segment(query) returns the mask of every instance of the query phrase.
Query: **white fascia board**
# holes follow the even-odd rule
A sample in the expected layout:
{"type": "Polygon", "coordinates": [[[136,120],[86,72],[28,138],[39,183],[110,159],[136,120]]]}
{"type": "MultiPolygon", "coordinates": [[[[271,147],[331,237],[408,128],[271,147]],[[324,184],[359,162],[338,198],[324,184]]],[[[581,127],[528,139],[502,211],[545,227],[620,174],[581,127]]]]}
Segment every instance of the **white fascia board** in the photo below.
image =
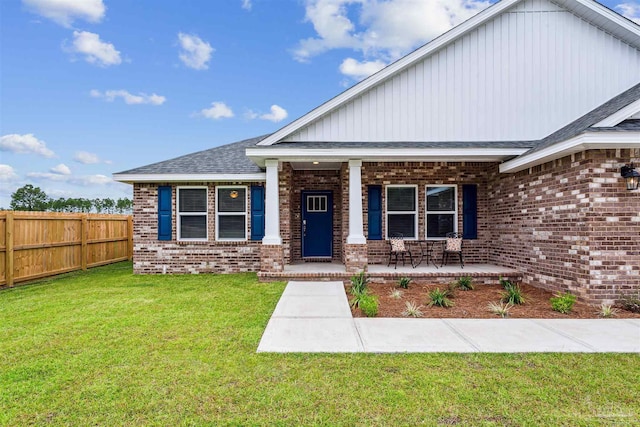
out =
{"type": "Polygon", "coordinates": [[[416,149],[412,148],[373,148],[321,149],[271,148],[267,149],[253,148],[247,148],[246,155],[259,165],[264,164],[265,159],[277,159],[281,161],[347,161],[351,159],[360,159],[364,161],[484,161],[488,162],[504,160],[506,158],[521,155],[530,149],[526,148],[480,148],[476,149],[460,148],[451,149],[429,148],[416,149]]]}
{"type": "Polygon", "coordinates": [[[606,132],[588,133],[579,135],[570,139],[545,148],[527,155],[522,156],[502,163],[499,168],[501,173],[514,173],[542,163],[556,159],[579,152],[592,149],[640,148],[640,132],[613,132],[606,132]]]}
{"type": "Polygon", "coordinates": [[[258,143],[257,146],[270,146],[298,130],[334,109],[354,98],[403,69],[424,58],[456,39],[486,22],[522,0],[503,0],[484,10],[418,49],[393,63],[349,89],[345,91],[284,127],[258,143]]]}
{"type": "Polygon", "coordinates": [[[126,183],[143,182],[212,182],[231,181],[235,182],[246,181],[261,182],[266,180],[266,173],[253,173],[249,174],[113,174],[113,180],[126,183]]]}
{"type": "Polygon", "coordinates": [[[640,112],[640,98],[632,103],[614,113],[606,118],[595,124],[591,127],[613,127],[617,125],[623,121],[631,117],[640,112]]]}
{"type": "Polygon", "coordinates": [[[640,37],[640,27],[630,20],[626,18],[606,7],[600,4],[596,1],[590,0],[573,0],[606,18],[614,22],[626,30],[640,37]]]}

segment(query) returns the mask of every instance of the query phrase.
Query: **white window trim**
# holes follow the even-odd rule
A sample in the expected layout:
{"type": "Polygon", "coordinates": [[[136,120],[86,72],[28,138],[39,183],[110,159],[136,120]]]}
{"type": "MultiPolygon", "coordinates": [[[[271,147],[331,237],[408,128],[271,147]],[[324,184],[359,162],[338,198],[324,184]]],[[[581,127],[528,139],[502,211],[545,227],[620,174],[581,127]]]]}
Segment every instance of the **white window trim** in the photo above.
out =
{"type": "Polygon", "coordinates": [[[248,186],[238,185],[225,185],[221,186],[216,186],[215,191],[216,202],[215,204],[216,208],[215,217],[215,227],[216,241],[247,241],[248,231],[248,219],[249,199],[249,195],[248,186]],[[238,189],[243,187],[245,190],[245,208],[244,213],[238,212],[219,212],[218,209],[219,205],[218,201],[219,197],[218,189],[238,189]],[[245,220],[245,236],[243,239],[221,238],[219,236],[219,222],[218,218],[221,216],[238,216],[244,214],[245,220]]]}
{"type": "Polygon", "coordinates": [[[458,229],[458,212],[459,208],[458,199],[458,186],[455,184],[427,184],[425,187],[425,219],[424,223],[425,227],[424,231],[426,240],[445,240],[447,237],[429,237],[428,234],[427,216],[429,213],[436,214],[454,214],[453,224],[454,226],[452,231],[457,233],[458,229]],[[454,211],[429,211],[427,202],[428,190],[429,187],[450,187],[454,188],[454,211]]]}
{"type": "Polygon", "coordinates": [[[390,184],[385,186],[385,238],[389,240],[389,233],[388,220],[389,216],[388,201],[389,200],[388,193],[388,188],[414,188],[415,192],[415,211],[391,211],[395,214],[414,214],[414,223],[415,236],[411,237],[406,237],[405,235],[405,240],[417,240],[419,235],[418,224],[418,214],[419,210],[418,197],[418,186],[414,184],[390,184]]]}
{"type": "Polygon", "coordinates": [[[208,241],[208,223],[209,225],[208,216],[208,186],[179,186],[176,190],[176,197],[177,237],[178,241],[208,241]],[[183,189],[205,189],[206,205],[206,210],[203,212],[190,212],[180,213],[180,191],[183,189]],[[181,216],[200,216],[204,215],[205,216],[205,220],[206,228],[205,226],[206,238],[181,238],[181,216]]]}

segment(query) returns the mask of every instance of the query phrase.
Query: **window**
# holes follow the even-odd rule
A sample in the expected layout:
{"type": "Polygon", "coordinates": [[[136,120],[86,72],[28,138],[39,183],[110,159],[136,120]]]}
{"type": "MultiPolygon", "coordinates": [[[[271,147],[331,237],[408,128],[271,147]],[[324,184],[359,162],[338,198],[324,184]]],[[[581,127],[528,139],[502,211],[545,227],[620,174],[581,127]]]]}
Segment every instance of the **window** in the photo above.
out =
{"type": "Polygon", "coordinates": [[[432,239],[445,238],[447,233],[457,231],[457,191],[455,185],[443,185],[439,186],[426,186],[426,239],[432,239]]]}
{"type": "Polygon", "coordinates": [[[401,235],[405,238],[417,238],[417,186],[386,186],[386,204],[387,238],[401,235]]]}
{"type": "Polygon", "coordinates": [[[217,186],[216,209],[216,240],[247,240],[247,187],[226,187],[217,186]]]}
{"type": "Polygon", "coordinates": [[[194,241],[207,240],[207,187],[178,187],[177,191],[178,205],[178,240],[192,240],[194,241]]]}
{"type": "Polygon", "coordinates": [[[309,195],[307,198],[307,212],[327,212],[327,196],[321,195],[316,196],[309,195]]]}

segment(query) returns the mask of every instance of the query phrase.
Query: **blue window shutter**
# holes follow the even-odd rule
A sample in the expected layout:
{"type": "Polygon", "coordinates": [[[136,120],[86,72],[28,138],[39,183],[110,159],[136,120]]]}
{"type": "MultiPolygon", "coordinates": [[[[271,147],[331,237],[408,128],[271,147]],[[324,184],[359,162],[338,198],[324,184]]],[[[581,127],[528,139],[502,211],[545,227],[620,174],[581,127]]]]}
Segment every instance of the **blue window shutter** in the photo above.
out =
{"type": "Polygon", "coordinates": [[[172,240],[172,190],[171,186],[158,186],[158,240],[172,240]]]}
{"type": "Polygon", "coordinates": [[[463,239],[477,239],[477,185],[463,185],[463,239]]]}
{"type": "Polygon", "coordinates": [[[260,240],[264,237],[265,229],[265,205],[264,200],[265,196],[264,187],[260,186],[251,186],[251,240],[260,240]]]}
{"type": "Polygon", "coordinates": [[[373,240],[382,240],[382,187],[378,185],[370,185],[368,188],[368,239],[373,240]]]}

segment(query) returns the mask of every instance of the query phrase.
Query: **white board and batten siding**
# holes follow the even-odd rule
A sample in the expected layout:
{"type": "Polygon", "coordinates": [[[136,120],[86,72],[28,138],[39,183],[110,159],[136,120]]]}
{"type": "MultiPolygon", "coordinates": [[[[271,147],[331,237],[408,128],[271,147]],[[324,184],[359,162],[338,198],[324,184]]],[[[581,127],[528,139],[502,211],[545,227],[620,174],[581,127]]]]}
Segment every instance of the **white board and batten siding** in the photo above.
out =
{"type": "Polygon", "coordinates": [[[400,72],[287,137],[284,141],[508,141],[541,139],[640,82],[640,51],[570,12],[547,0],[528,0],[520,3],[422,60],[400,72]]]}

